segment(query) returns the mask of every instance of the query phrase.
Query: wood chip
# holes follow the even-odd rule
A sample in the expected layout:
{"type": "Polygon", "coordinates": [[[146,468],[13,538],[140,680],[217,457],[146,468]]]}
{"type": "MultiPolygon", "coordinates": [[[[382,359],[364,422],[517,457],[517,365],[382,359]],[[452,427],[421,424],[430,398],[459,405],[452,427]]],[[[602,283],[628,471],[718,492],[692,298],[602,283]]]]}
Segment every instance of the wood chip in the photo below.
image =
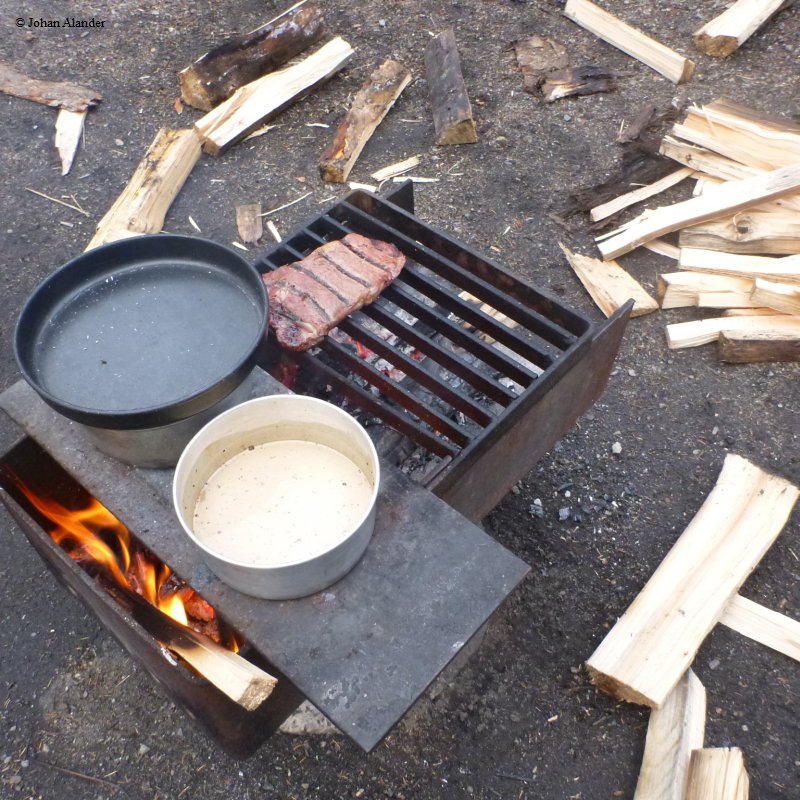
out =
{"type": "Polygon", "coordinates": [[[85,118],[88,112],[87,110],[76,112],[61,108],[58,113],[55,128],[55,146],[59,154],[61,165],[61,176],[68,174],[72,166],[76,152],[82,138],[85,118]]]}
{"type": "Polygon", "coordinates": [[[250,244],[256,244],[263,234],[263,227],[260,203],[239,205],[235,207],[237,229],[240,237],[243,242],[250,244]]]}
{"type": "Polygon", "coordinates": [[[371,174],[371,178],[379,183],[383,181],[403,174],[418,166],[421,161],[420,155],[416,155],[403,160],[386,166],[371,174]]]}

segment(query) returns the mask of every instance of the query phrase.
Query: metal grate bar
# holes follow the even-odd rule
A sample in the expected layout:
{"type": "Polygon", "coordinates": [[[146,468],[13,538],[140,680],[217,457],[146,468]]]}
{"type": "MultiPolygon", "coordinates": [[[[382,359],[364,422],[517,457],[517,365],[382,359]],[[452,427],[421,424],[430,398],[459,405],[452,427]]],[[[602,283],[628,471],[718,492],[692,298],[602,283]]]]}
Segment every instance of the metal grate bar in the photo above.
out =
{"type": "Polygon", "coordinates": [[[374,303],[361,308],[363,313],[416,348],[451,372],[467,382],[488,397],[505,407],[517,397],[511,390],[490,380],[465,361],[441,346],[431,338],[421,335],[410,325],[378,304],[374,303]]]}
{"type": "Polygon", "coordinates": [[[536,380],[536,375],[481,339],[474,333],[451,321],[445,314],[422,303],[399,286],[394,283],[382,292],[383,297],[399,307],[435,328],[450,340],[478,357],[493,368],[522,386],[526,387],[536,380]]]}
{"type": "Polygon", "coordinates": [[[459,426],[436,410],[421,402],[397,383],[393,381],[371,365],[350,352],[342,345],[327,336],[319,345],[322,350],[352,372],[367,380],[381,391],[389,398],[400,404],[410,412],[426,423],[438,433],[446,436],[457,444],[463,447],[471,441],[470,433],[459,426]]]}
{"type": "Polygon", "coordinates": [[[385,240],[387,236],[407,255],[412,255],[415,260],[441,274],[457,286],[464,289],[503,313],[543,339],[561,349],[566,349],[575,341],[576,336],[523,304],[485,280],[476,276],[453,261],[403,233],[389,224],[373,217],[347,201],[343,202],[329,213],[348,211],[357,218],[358,224],[376,236],[385,240]]]}
{"type": "Polygon", "coordinates": [[[428,431],[402,413],[396,411],[320,360],[311,356],[307,353],[292,353],[289,357],[302,365],[305,363],[310,372],[322,377],[326,383],[337,388],[340,393],[356,406],[374,415],[390,426],[430,452],[440,457],[453,457],[460,451],[454,445],[428,431]]]}
{"type": "MultiPolygon", "coordinates": [[[[441,305],[474,325],[484,332],[533,363],[545,367],[551,365],[558,354],[551,343],[538,336],[541,346],[537,347],[529,340],[484,312],[477,305],[470,303],[426,277],[422,272],[413,265],[407,264],[396,281],[404,281],[433,299],[441,305]]],[[[339,229],[346,233],[352,232],[351,228],[327,216],[339,229]]],[[[377,232],[384,240],[392,237],[392,233],[388,231],[377,232]]],[[[399,233],[397,237],[404,238],[399,233]]]]}
{"type": "MultiPolygon", "coordinates": [[[[579,337],[586,333],[591,327],[591,322],[580,314],[562,305],[556,297],[517,278],[507,270],[477,253],[464,243],[423,222],[403,208],[373,194],[357,190],[347,197],[347,201],[404,233],[410,238],[451,260],[466,270],[522,303],[528,308],[544,316],[547,322],[556,323],[561,329],[579,337]]],[[[497,308],[492,302],[484,298],[484,301],[497,308]]]]}
{"type": "Polygon", "coordinates": [[[363,326],[363,314],[358,317],[344,319],[338,327],[353,338],[361,342],[390,363],[396,368],[400,369],[419,384],[433,392],[446,402],[482,426],[490,424],[494,418],[485,408],[479,405],[465,395],[422,368],[419,363],[377,336],[363,326]]]}

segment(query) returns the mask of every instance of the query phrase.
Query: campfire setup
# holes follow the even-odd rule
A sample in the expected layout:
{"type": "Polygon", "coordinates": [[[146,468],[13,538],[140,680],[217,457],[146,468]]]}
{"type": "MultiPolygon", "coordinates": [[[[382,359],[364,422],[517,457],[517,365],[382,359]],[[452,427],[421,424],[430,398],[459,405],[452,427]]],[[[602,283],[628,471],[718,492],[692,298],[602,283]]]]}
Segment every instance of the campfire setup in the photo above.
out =
{"type": "MultiPolygon", "coordinates": [[[[478,646],[497,611],[530,572],[529,564],[483,528],[482,522],[599,400],[612,373],[629,318],[682,306],[726,308],[724,318],[668,325],[669,348],[719,341],[730,357],[730,332],[745,332],[731,362],[797,360],[797,237],[789,217],[800,181],[794,153],[800,139],[797,126],[724,101],[693,107],[662,141],[660,155],[644,139],[663,122],[655,106],[619,133],[617,141],[649,152],[623,162],[623,177],[573,194],[572,208],[616,229],[595,240],[603,262],[559,245],[568,263],[605,317],[601,323],[561,302],[558,277],[547,290],[448,233],[448,221],[415,211],[415,185],[440,179],[408,175],[421,161],[416,155],[371,173],[375,185],[349,181],[362,150],[414,77],[404,64],[385,56],[348,100],[315,165],[327,195],[301,223],[282,237],[270,216],[314,192],[262,213],[261,203],[228,206],[240,240],[226,245],[199,236],[163,232],[167,212],[197,164],[268,133],[276,116],[339,74],[357,50],[339,36],[328,37],[321,10],[304,0],[271,21],[212,49],[180,72],[176,115],[188,105],[205,112],[181,129],[161,128],[121,194],[98,222],[86,250],[43,279],[19,315],[14,352],[23,377],[0,394],[0,408],[13,425],[0,442],[0,500],[52,574],[89,608],[134,659],[233,757],[251,756],[306,700],[365,752],[374,750],[442,675],[452,675],[478,646]],[[678,261],[681,272],[661,274],[658,301],[614,260],[641,246],[678,261]],[[616,227],[619,213],[688,179],[697,180],[694,199],[650,211],[616,227]],[[738,214],[749,208],[771,233],[744,242],[738,214]]],[[[798,660],[798,623],[738,592],[780,534],[800,494],[792,483],[729,451],[717,485],[624,615],[608,628],[582,674],[609,696],[652,709],[636,800],[747,800],[750,779],[738,746],[705,747],[706,690],[691,668],[704,641],[718,623],[798,660]]],[[[543,102],[616,90],[627,73],[596,66],[574,67],[564,44],[537,34],[512,42],[515,78],[543,102]]],[[[424,64],[435,146],[476,144],[479,137],[452,27],[426,38],[424,64]]],[[[631,55],[677,85],[691,80],[697,65],[587,0],[569,0],[558,18],[631,55]]],[[[0,91],[59,108],[55,137],[64,176],[72,169],[87,115],[103,98],[89,87],[32,79],[0,61],[0,91]]],[[[725,15],[696,32],[696,46],[714,57],[736,51],[782,4],[761,11],[741,0],[725,15]]],[[[624,473],[620,431],[609,453],[577,458],[587,470],[581,497],[570,479],[557,492],[575,499],[557,511],[560,523],[616,504],[599,474],[604,455],[624,473]]],[[[545,516],[539,497],[529,507],[530,518],[545,516]]],[[[33,192],[80,213],[80,205],[33,192]]],[[[568,216],[547,215],[570,232],[568,216]]]]}
{"type": "Polygon", "coordinates": [[[315,347],[301,353],[281,348],[271,336],[245,386],[252,397],[293,391],[319,396],[356,414],[376,444],[383,464],[374,535],[361,563],[333,587],[307,598],[285,602],[263,601],[230,590],[201,563],[177,524],[167,495],[171,472],[127,465],[96,448],[84,427],[65,420],[22,380],[0,397],[0,405],[28,435],[3,458],[3,500],[50,567],[105,621],[123,644],[233,752],[255,749],[305,696],[365,749],[373,748],[453,657],[474,636],[526,572],[526,566],[466,520],[480,520],[595,401],[607,380],[627,319],[627,307],[603,325],[597,325],[413,216],[413,185],[406,182],[385,198],[356,191],[265,254],[257,266],[263,273],[297,261],[322,244],[358,231],[396,246],[407,259],[401,275],[374,302],[346,318],[315,347]],[[346,706],[326,686],[356,681],[363,691],[346,706]],[[56,486],[67,483],[73,496],[68,504],[57,501],[56,486]],[[428,618],[429,640],[420,648],[418,620],[428,618]],[[356,663],[342,661],[342,654],[353,647],[363,655],[356,663]],[[392,632],[391,641],[368,633],[376,628],[392,632]],[[408,583],[401,594],[394,590],[403,575],[408,583]],[[386,664],[393,663],[396,677],[386,676],[386,664]],[[451,630],[453,642],[435,631],[451,630]]]}

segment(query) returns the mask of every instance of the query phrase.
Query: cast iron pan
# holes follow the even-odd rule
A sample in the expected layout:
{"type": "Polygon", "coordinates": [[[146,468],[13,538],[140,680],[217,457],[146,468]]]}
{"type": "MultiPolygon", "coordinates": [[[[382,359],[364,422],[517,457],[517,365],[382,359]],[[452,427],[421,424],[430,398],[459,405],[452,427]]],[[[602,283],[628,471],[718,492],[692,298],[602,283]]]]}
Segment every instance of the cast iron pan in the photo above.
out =
{"type": "Polygon", "coordinates": [[[255,364],[256,352],[266,330],[267,294],[258,271],[234,251],[212,241],[179,235],[151,235],[126,239],[93,249],[70,261],[44,280],[29,298],[18,320],[15,341],[16,359],[25,378],[47,403],[70,419],[95,427],[125,430],[163,426],[201,412],[229,394],[242,382],[255,364]]]}

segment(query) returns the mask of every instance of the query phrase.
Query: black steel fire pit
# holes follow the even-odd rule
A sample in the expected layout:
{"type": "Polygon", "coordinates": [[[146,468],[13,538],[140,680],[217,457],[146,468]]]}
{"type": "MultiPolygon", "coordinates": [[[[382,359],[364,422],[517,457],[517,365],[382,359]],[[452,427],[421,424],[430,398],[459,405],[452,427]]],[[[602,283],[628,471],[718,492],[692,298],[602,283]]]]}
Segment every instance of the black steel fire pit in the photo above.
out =
{"type": "MultiPolygon", "coordinates": [[[[413,216],[413,188],[408,182],[384,198],[356,191],[273,248],[256,264],[264,272],[302,257],[321,244],[354,231],[395,244],[410,260],[399,279],[374,303],[349,317],[314,350],[294,355],[273,347],[261,365],[296,391],[319,394],[369,419],[373,435],[381,440],[382,475],[375,534],[361,563],[335,586],[306,599],[276,602],[246,597],[223,585],[204,565],[174,517],[170,495],[171,471],[134,468],[97,451],[82,429],[59,416],[22,380],[0,395],[0,407],[76,480],[203,596],[287,684],[286,709],[302,694],[365,750],[373,749],[484,624],[527,573],[526,565],[465,518],[481,519],[598,398],[606,383],[626,325],[630,304],[604,324],[596,324],[413,216]],[[407,443],[426,467],[417,483],[403,473],[407,443]]],[[[54,570],[80,569],[38,542],[35,523],[11,502],[10,509],[54,570]]],[[[86,580],[61,576],[113,630],[107,606],[85,592],[86,580]]],[[[250,396],[284,393],[288,388],[258,368],[250,396]]],[[[136,631],[122,641],[150,669],[153,654],[141,654],[136,631]]],[[[237,745],[227,720],[209,727],[231,745],[237,745]]],[[[275,715],[262,722],[247,726],[267,736],[275,726],[275,715]]],[[[195,690],[170,687],[191,709],[195,690]]]]}
{"type": "Polygon", "coordinates": [[[338,328],[353,342],[378,356],[405,376],[400,382],[331,335],[317,348],[301,355],[281,350],[272,338],[270,372],[280,380],[300,381],[297,391],[323,385],[333,402],[348,403],[367,411],[439,459],[440,467],[424,483],[436,494],[473,521],[482,519],[599,397],[605,386],[629,316],[631,302],[603,324],[596,324],[446,234],[420,221],[413,213],[413,185],[409,180],[384,198],[358,190],[288,236],[255,263],[264,273],[301,258],[317,247],[353,231],[394,244],[410,259],[400,275],[374,302],[346,319],[338,328]],[[391,345],[376,333],[376,326],[393,334],[391,345]],[[502,313],[514,326],[499,321],[483,307],[502,313]]]}

